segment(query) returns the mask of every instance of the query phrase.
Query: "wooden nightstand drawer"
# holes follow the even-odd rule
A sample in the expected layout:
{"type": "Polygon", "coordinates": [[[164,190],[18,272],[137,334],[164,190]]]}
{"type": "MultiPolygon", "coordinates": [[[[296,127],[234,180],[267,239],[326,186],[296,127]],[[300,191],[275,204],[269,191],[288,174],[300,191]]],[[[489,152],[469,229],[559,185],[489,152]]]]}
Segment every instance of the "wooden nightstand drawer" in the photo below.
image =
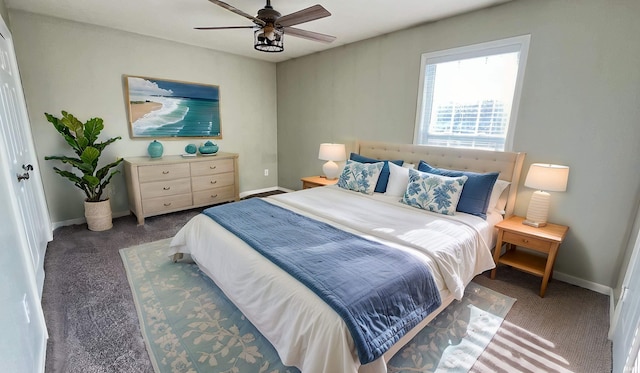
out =
{"type": "Polygon", "coordinates": [[[190,193],[191,191],[191,182],[189,178],[181,179],[162,181],[144,183],[140,184],[140,190],[142,199],[147,199],[156,197],[190,193]]]}
{"type": "Polygon", "coordinates": [[[190,177],[190,173],[189,164],[185,163],[183,164],[163,164],[144,166],[138,167],[138,175],[140,183],[146,182],[175,179],[180,178],[186,178],[190,177]]]}
{"type": "Polygon", "coordinates": [[[234,183],[235,174],[230,172],[205,176],[198,176],[192,178],[193,187],[193,191],[197,191],[208,190],[213,188],[217,188],[227,186],[235,184],[234,183]]]}
{"type": "Polygon", "coordinates": [[[214,160],[202,162],[192,163],[191,166],[191,175],[196,176],[209,175],[234,171],[234,163],[233,159],[222,159],[220,160],[214,160]]]}
{"type": "Polygon", "coordinates": [[[548,253],[551,247],[552,243],[548,241],[538,238],[525,236],[507,231],[505,231],[503,237],[503,242],[510,243],[515,245],[524,247],[538,251],[548,253]]]}

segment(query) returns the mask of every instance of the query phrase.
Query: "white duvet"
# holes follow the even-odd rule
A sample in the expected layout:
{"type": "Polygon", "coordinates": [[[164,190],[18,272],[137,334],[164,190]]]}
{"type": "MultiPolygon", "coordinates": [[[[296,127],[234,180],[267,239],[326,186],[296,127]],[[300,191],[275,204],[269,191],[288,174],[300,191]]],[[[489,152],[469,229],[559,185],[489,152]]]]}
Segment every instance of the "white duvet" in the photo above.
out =
{"type": "MultiPolygon", "coordinates": [[[[343,320],[314,293],[211,219],[201,214],[189,221],[172,239],[170,256],[176,253],[188,253],[272,344],[285,365],[295,366],[306,372],[386,372],[386,364],[383,358],[360,367],[352,338],[343,320]]],[[[380,195],[368,196],[334,187],[311,188],[311,189],[269,197],[267,201],[296,212],[331,224],[339,228],[411,253],[431,269],[443,299],[451,295],[457,299],[461,298],[467,283],[476,275],[494,267],[489,245],[493,240],[493,224],[501,218],[493,215],[487,221],[464,213],[448,216],[431,213],[401,204],[394,199],[380,195]]]]}

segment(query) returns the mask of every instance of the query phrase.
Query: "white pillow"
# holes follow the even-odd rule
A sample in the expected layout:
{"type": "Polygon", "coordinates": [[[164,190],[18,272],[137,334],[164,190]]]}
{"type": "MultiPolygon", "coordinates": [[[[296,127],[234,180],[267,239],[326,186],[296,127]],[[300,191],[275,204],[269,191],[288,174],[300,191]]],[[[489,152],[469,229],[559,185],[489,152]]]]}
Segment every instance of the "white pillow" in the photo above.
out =
{"type": "Polygon", "coordinates": [[[468,178],[466,175],[455,177],[450,177],[427,173],[409,169],[409,183],[403,198],[401,202],[411,206],[433,212],[449,215],[454,215],[462,192],[463,187],[468,178]]]}
{"type": "Polygon", "coordinates": [[[497,210],[502,214],[504,214],[504,209],[506,205],[506,198],[501,201],[501,196],[505,189],[510,186],[511,183],[503,180],[497,179],[492,190],[488,206],[488,208],[493,208],[497,210]]]}
{"type": "Polygon", "coordinates": [[[410,169],[415,169],[415,164],[409,163],[403,163],[402,167],[404,167],[410,169]]]}
{"type": "Polygon", "coordinates": [[[387,196],[402,197],[406,191],[409,180],[409,169],[403,165],[402,167],[392,163],[388,161],[390,174],[385,195],[387,196]]]}
{"type": "Polygon", "coordinates": [[[347,160],[346,164],[342,172],[338,181],[337,186],[341,188],[355,191],[371,195],[374,191],[377,182],[385,162],[369,163],[361,163],[351,160],[347,160]]]}

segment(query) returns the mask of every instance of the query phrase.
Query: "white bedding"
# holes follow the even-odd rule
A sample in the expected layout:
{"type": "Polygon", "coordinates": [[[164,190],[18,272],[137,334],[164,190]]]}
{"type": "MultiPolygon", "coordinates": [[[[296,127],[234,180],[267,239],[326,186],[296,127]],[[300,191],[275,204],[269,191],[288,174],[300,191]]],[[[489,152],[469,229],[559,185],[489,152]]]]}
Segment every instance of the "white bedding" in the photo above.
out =
{"type": "MultiPolygon", "coordinates": [[[[189,221],[172,240],[170,253],[188,253],[274,346],[284,364],[296,366],[304,372],[357,372],[360,366],[352,339],[343,320],[313,292],[209,218],[201,214],[189,221]]],[[[382,195],[367,196],[335,187],[322,187],[268,197],[267,201],[328,223],[342,229],[411,253],[431,269],[443,299],[451,296],[461,299],[466,284],[477,274],[494,267],[488,243],[493,241],[493,224],[474,216],[462,213],[450,217],[409,207],[382,195]]],[[[386,364],[383,358],[366,365],[367,372],[386,372],[386,364]]]]}

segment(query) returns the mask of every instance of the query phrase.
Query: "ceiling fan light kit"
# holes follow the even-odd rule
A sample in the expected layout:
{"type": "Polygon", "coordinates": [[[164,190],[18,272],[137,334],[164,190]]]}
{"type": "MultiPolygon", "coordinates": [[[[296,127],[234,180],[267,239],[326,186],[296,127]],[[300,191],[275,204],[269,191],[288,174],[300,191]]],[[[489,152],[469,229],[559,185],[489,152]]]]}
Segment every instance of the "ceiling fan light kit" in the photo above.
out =
{"type": "Polygon", "coordinates": [[[284,49],[283,41],[284,43],[284,30],[282,27],[278,28],[270,26],[266,26],[263,28],[257,28],[254,32],[254,48],[259,51],[272,53],[277,52],[282,52],[284,49]]]}
{"type": "Polygon", "coordinates": [[[327,43],[333,42],[336,38],[333,36],[291,27],[295,25],[327,17],[331,15],[325,8],[320,5],[315,5],[305,9],[283,16],[271,6],[271,1],[267,0],[264,8],[259,10],[255,17],[224,2],[219,0],[208,0],[211,2],[225,9],[251,20],[255,24],[252,26],[232,26],[210,27],[195,27],[199,30],[211,30],[230,29],[249,28],[254,29],[254,48],[259,51],[266,52],[282,52],[284,49],[284,36],[285,32],[289,35],[302,38],[309,40],[327,43]]]}

